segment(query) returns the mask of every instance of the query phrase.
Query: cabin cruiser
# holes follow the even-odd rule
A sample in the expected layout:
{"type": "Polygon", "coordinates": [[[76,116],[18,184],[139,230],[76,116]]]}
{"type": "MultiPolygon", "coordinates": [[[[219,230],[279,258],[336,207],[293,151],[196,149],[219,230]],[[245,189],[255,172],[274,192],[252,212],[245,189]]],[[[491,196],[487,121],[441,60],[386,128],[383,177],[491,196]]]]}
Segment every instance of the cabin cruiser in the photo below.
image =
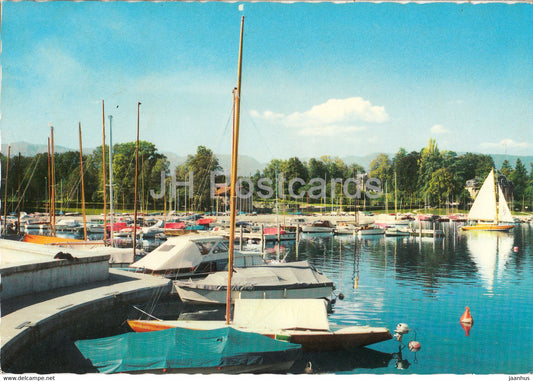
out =
{"type": "MultiPolygon", "coordinates": [[[[229,248],[227,240],[220,236],[212,235],[192,234],[170,237],[161,245],[141,259],[129,266],[138,271],[158,275],[162,275],[170,279],[206,276],[210,273],[227,269],[229,248]]],[[[245,267],[266,264],[261,254],[257,252],[234,251],[234,267],[245,267]]]]}

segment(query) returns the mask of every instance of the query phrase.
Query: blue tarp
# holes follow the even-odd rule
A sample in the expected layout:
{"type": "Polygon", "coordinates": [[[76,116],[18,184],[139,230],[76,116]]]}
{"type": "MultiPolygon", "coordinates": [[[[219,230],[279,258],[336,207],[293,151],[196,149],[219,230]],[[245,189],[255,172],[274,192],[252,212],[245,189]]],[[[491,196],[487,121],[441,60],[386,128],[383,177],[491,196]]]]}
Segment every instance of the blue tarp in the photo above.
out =
{"type": "Polygon", "coordinates": [[[274,340],[259,334],[239,331],[229,327],[212,330],[195,330],[180,328],[176,328],[150,332],[137,333],[133,332],[111,337],[89,340],[76,341],[75,344],[83,355],[102,373],[135,372],[178,369],[203,368],[223,368],[229,366],[242,366],[263,364],[267,361],[276,361],[276,355],[279,355],[279,361],[286,361],[291,358],[295,359],[301,346],[296,344],[274,340]]]}

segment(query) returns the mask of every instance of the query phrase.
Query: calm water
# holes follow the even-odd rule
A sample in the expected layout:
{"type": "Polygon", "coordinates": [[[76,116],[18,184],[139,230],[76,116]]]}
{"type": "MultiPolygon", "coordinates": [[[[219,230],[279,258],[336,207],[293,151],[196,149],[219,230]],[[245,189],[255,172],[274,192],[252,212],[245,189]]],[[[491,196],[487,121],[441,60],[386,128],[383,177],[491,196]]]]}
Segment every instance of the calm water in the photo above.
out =
{"type": "Polygon", "coordinates": [[[440,239],[409,237],[380,237],[365,239],[348,236],[307,236],[299,242],[298,254],[293,246],[287,259],[307,259],[336,283],[337,293],[344,294],[344,300],[338,300],[330,317],[332,323],[387,326],[392,332],[399,322],[407,323],[412,331],[402,339],[405,345],[416,337],[423,347],[416,354],[405,348],[398,354],[399,342],[392,340],[370,346],[368,350],[342,356],[308,358],[316,364],[315,369],[334,373],[417,374],[506,374],[527,373],[533,371],[533,267],[532,244],[533,227],[529,224],[519,225],[510,233],[482,232],[457,232],[452,222],[440,225],[447,237],[440,239]],[[467,336],[459,321],[465,306],[469,307],[475,323],[467,336]]]}
{"type": "Polygon", "coordinates": [[[445,223],[437,227],[446,231],[446,237],[441,239],[410,237],[376,237],[365,239],[349,236],[317,235],[303,235],[297,250],[294,243],[283,243],[288,250],[287,260],[307,260],[335,282],[337,294],[342,293],[345,298],[336,302],[330,320],[333,324],[385,326],[393,331],[398,323],[407,323],[412,331],[403,338],[404,345],[416,338],[423,347],[417,354],[405,348],[399,352],[399,342],[391,340],[351,352],[306,355],[292,368],[291,373],[302,373],[307,361],[312,361],[314,370],[321,373],[408,374],[523,374],[533,371],[533,259],[532,250],[533,226],[529,224],[518,225],[511,233],[479,232],[458,232],[454,223],[445,223]],[[475,323],[467,336],[459,321],[467,305],[470,308],[475,323]]]}

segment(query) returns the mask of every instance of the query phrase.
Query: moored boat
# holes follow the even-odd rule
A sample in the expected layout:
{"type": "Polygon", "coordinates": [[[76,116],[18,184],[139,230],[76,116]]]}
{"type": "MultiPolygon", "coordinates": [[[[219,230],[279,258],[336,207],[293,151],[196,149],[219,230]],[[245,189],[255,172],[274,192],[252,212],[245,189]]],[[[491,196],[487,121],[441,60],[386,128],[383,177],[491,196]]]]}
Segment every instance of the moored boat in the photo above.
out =
{"type": "Polygon", "coordinates": [[[230,327],[223,327],[213,330],[194,330],[183,328],[176,328],[142,333],[132,332],[116,336],[91,340],[79,340],[74,343],[86,359],[90,360],[100,373],[233,373],[281,372],[289,369],[300,354],[300,345],[272,339],[256,333],[240,331],[230,327]]]}
{"type": "MultiPolygon", "coordinates": [[[[208,235],[194,235],[190,234],[168,238],[165,242],[141,259],[129,266],[139,271],[154,274],[163,275],[169,278],[181,278],[205,276],[213,272],[224,270],[228,264],[228,242],[222,236],[208,235]]],[[[242,267],[266,264],[261,255],[256,252],[235,252],[235,258],[242,267]]]]}
{"type": "Polygon", "coordinates": [[[358,229],[357,231],[357,235],[360,236],[378,235],[382,235],[385,233],[385,229],[376,225],[366,225],[368,226],[363,226],[358,229]]]}
{"type": "Polygon", "coordinates": [[[495,186],[494,170],[492,169],[483,184],[473,204],[467,217],[467,221],[471,222],[474,221],[474,224],[462,226],[461,229],[465,231],[508,231],[514,228],[514,221],[501,188],[499,184],[495,186]]]}
{"type": "MultiPolygon", "coordinates": [[[[243,331],[259,333],[265,336],[302,345],[303,351],[328,351],[343,350],[361,347],[388,340],[392,338],[390,331],[384,327],[355,326],[335,327],[330,326],[327,315],[327,309],[325,301],[317,299],[292,300],[286,299],[266,299],[262,300],[244,299],[235,300],[233,320],[230,326],[243,331]]],[[[225,321],[185,320],[128,320],[128,324],[134,331],[141,332],[156,330],[163,330],[176,327],[185,327],[194,330],[204,330],[224,326],[225,321]]]]}
{"type": "Polygon", "coordinates": [[[320,220],[311,223],[307,225],[302,226],[302,232],[307,233],[330,233],[334,231],[335,226],[334,226],[327,220],[320,220]]]}
{"type": "MultiPolygon", "coordinates": [[[[331,300],[334,284],[330,279],[310,265],[307,261],[287,263],[271,263],[267,265],[244,268],[239,268],[237,262],[232,276],[231,291],[231,300],[242,299],[320,299],[331,300]]],[[[226,303],[228,288],[228,271],[220,271],[209,275],[203,279],[175,280],[173,286],[183,303],[209,304],[222,304],[226,303]]]]}

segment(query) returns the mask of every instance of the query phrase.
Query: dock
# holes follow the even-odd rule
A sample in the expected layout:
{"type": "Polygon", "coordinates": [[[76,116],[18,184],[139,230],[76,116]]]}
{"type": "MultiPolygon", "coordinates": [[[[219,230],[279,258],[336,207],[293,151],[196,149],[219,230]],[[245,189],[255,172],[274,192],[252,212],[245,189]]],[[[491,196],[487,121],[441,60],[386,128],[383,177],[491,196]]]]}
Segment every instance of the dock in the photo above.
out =
{"type": "MultiPolygon", "coordinates": [[[[2,371],[13,373],[23,373],[32,370],[30,356],[25,354],[43,345],[56,343],[60,346],[73,342],[78,339],[95,336],[100,332],[113,330],[122,323],[132,305],[152,302],[156,296],[167,294],[171,291],[171,282],[164,278],[109,267],[109,254],[100,254],[96,251],[87,252],[80,249],[66,249],[45,245],[0,240],[0,250],[2,254],[0,269],[2,280],[1,298],[2,302],[0,333],[0,354],[2,371]]],[[[76,356],[75,352],[66,347],[64,351],[67,356],[76,356]]],[[[69,362],[71,358],[62,360],[69,362]]]]}

